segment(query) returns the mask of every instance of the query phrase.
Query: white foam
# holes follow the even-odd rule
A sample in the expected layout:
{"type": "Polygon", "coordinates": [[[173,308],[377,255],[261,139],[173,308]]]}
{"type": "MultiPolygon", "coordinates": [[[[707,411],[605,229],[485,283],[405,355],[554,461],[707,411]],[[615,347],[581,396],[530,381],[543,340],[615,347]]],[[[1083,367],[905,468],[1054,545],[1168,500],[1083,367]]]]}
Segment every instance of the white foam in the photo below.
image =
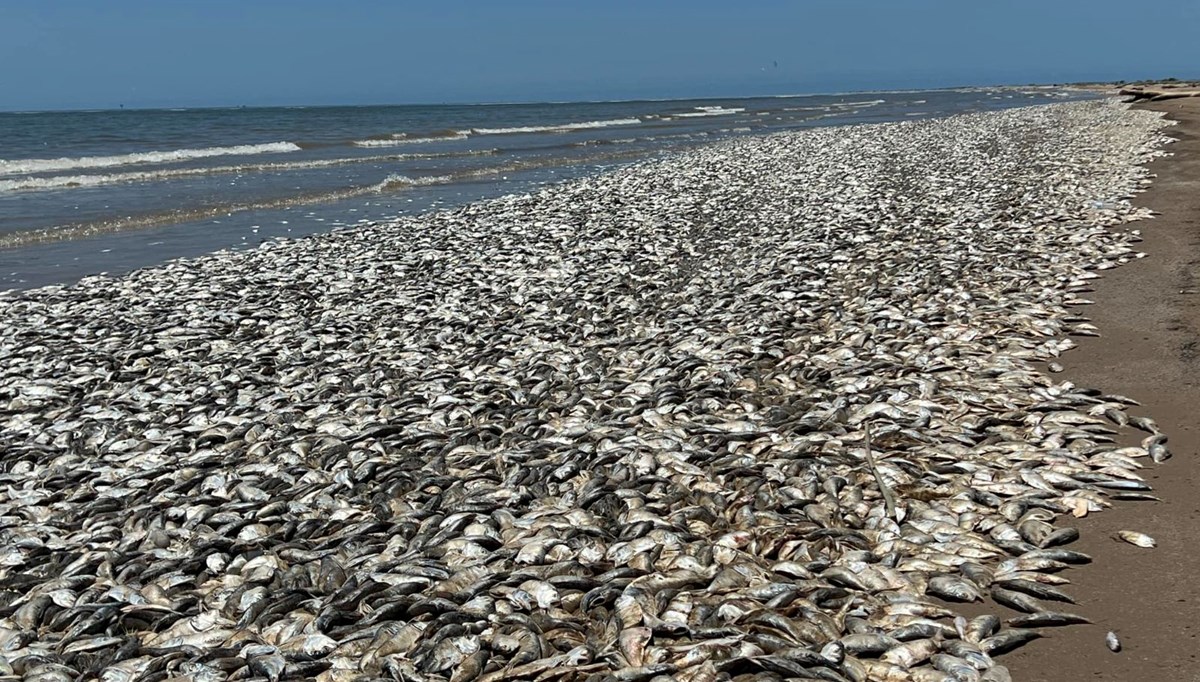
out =
{"type": "Polygon", "coordinates": [[[696,111],[678,114],[673,115],[676,118],[691,118],[730,115],[744,112],[746,108],[726,108],[719,106],[701,106],[695,107],[696,111]]]}
{"type": "Polygon", "coordinates": [[[440,176],[428,176],[417,178],[413,178],[398,174],[391,174],[372,188],[374,191],[381,192],[402,187],[415,186],[424,186],[438,184],[443,184],[454,180],[451,176],[444,175],[440,176]]]}
{"type": "Polygon", "coordinates": [[[524,126],[497,128],[476,128],[456,131],[452,134],[427,136],[410,137],[403,133],[394,134],[391,138],[359,140],[351,144],[361,147],[390,147],[411,144],[466,139],[472,135],[494,135],[551,132],[564,132],[624,125],[635,125],[643,122],[637,118],[626,118],[540,126],[524,126]]]}
{"type": "Polygon", "coordinates": [[[0,175],[9,175],[69,170],[87,168],[102,168],[127,165],[169,163],[193,159],[229,155],[244,155],[291,152],[301,150],[299,146],[289,142],[274,142],[262,144],[161,151],[140,152],[121,155],[47,159],[30,159],[0,160],[0,175]]]}
{"type": "Polygon", "coordinates": [[[562,132],[627,125],[635,125],[643,122],[638,118],[626,118],[622,119],[599,120],[565,124],[542,126],[529,126],[498,128],[473,128],[472,132],[479,135],[489,135],[546,132],[562,132]]]}
{"type": "MultiPolygon", "coordinates": [[[[58,175],[46,177],[24,177],[0,181],[0,192],[48,190],[90,187],[101,185],[136,182],[149,182],[186,177],[235,173],[292,171],[362,163],[403,161],[413,159],[434,158],[442,155],[432,154],[393,154],[278,163],[245,164],[197,168],[164,169],[153,171],[135,171],[107,174],[69,175],[58,175]]],[[[495,150],[481,150],[462,155],[478,156],[492,154],[495,150]]]]}
{"type": "Polygon", "coordinates": [[[434,142],[452,140],[462,140],[468,138],[470,131],[458,131],[454,134],[450,135],[419,137],[408,137],[403,134],[398,134],[389,139],[372,139],[355,141],[351,144],[361,147],[391,147],[409,144],[434,142]]]}
{"type": "Polygon", "coordinates": [[[881,98],[876,100],[833,103],[832,106],[844,107],[867,106],[873,106],[887,102],[881,98]]]}

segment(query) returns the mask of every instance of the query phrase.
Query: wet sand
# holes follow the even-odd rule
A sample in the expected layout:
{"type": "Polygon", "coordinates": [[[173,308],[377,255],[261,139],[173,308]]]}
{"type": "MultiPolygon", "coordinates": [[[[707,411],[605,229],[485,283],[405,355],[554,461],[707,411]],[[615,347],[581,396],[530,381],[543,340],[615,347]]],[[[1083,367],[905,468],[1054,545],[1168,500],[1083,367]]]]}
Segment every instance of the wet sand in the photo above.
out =
{"type": "Polygon", "coordinates": [[[1144,405],[1137,413],[1152,416],[1169,436],[1174,458],[1159,466],[1149,465],[1146,476],[1161,496],[1162,502],[1127,502],[1081,521],[1082,539],[1070,547],[1094,555],[1097,563],[1067,572],[1080,605],[1068,609],[1092,618],[1096,625],[1045,630],[1047,637],[1003,658],[1016,680],[1056,682],[1096,680],[1164,682],[1200,680],[1200,585],[1194,574],[1200,555],[1200,425],[1200,382],[1196,372],[1200,355],[1200,98],[1137,105],[1181,122],[1164,132],[1180,141],[1166,147],[1173,155],[1155,160],[1148,168],[1159,177],[1133,203],[1161,212],[1157,218],[1128,226],[1141,229],[1146,240],[1139,246],[1149,257],[1105,273],[1089,296],[1097,304],[1078,309],[1101,330],[1101,338],[1079,339],[1079,348],[1066,354],[1060,362],[1067,368],[1062,376],[1079,384],[1133,397],[1144,405]],[[1142,549],[1111,539],[1121,529],[1141,531],[1158,539],[1157,549],[1142,549]],[[1103,641],[1108,630],[1117,631],[1124,649],[1112,654],[1103,641]]]}

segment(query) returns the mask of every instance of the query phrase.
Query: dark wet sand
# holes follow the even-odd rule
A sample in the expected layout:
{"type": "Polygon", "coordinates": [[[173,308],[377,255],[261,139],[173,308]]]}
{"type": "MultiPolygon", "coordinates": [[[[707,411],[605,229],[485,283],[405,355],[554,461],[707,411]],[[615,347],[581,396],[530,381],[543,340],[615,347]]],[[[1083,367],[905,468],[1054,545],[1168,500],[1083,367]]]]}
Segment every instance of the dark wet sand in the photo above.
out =
{"type": "Polygon", "coordinates": [[[1065,573],[1074,583],[1067,588],[1080,602],[1067,609],[1091,617],[1096,625],[1045,629],[1047,637],[1001,659],[1018,681],[1066,682],[1084,680],[1167,682],[1200,680],[1200,463],[1200,269],[1200,97],[1139,105],[1181,122],[1164,132],[1180,141],[1165,147],[1174,155],[1156,160],[1148,168],[1159,177],[1134,202],[1162,213],[1156,218],[1127,226],[1141,229],[1146,240],[1139,246],[1149,257],[1105,273],[1087,297],[1097,304],[1076,309],[1099,327],[1102,337],[1079,339],[1079,348],[1061,358],[1067,380],[1132,397],[1144,405],[1133,413],[1152,416],[1169,436],[1174,458],[1157,468],[1149,461],[1146,475],[1163,502],[1128,502],[1079,522],[1083,537],[1069,548],[1091,553],[1097,562],[1065,573]],[[1142,549],[1112,540],[1113,532],[1124,529],[1146,532],[1158,540],[1158,549],[1142,549]],[[1105,633],[1116,630],[1125,648],[1115,655],[1105,647],[1105,633]]]}

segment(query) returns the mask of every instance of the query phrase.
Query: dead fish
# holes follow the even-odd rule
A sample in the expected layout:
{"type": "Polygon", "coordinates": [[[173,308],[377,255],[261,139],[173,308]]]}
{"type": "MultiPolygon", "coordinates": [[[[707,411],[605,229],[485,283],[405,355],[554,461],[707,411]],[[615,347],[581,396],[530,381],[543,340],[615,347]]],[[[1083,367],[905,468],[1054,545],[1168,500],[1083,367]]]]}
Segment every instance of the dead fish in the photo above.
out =
{"type": "Polygon", "coordinates": [[[1049,585],[1031,580],[1016,578],[1006,578],[997,581],[997,585],[1007,590],[1022,592],[1039,599],[1046,599],[1075,604],[1074,599],[1068,594],[1049,585]]]}
{"type": "Polygon", "coordinates": [[[947,674],[956,682],[978,682],[980,675],[976,668],[963,659],[950,655],[938,653],[931,657],[930,661],[936,669],[947,674]]]}
{"type": "Polygon", "coordinates": [[[977,644],[985,638],[995,633],[1000,629],[1001,623],[1000,619],[993,614],[983,614],[970,620],[964,628],[962,633],[960,633],[964,640],[977,644]]]}
{"type": "Polygon", "coordinates": [[[39,290],[0,293],[0,526],[0,610],[0,677],[225,680],[647,680],[789,679],[1005,682],[992,657],[1076,616],[1045,611],[1087,555],[1063,549],[1079,536],[1061,520],[1104,512],[1115,500],[1152,498],[1143,468],[1170,455],[1156,423],[1128,416],[1134,402],[1049,377],[1074,335],[1098,331],[1072,309],[1101,271],[1137,257],[1131,232],[1107,229],[1145,212],[1123,201],[1087,209],[1091,197],[1130,195],[1164,122],[1158,116],[1101,102],[1077,102],[928,120],[740,138],[494,200],[39,290]],[[984,595],[1031,613],[1003,631],[996,616],[964,617],[984,595]],[[1151,432],[1139,447],[1116,443],[1122,423],[1151,432]],[[996,152],[978,140],[1014,139],[996,152]]]}
{"type": "Polygon", "coordinates": [[[1126,501],[1162,501],[1159,497],[1151,494],[1138,492],[1115,492],[1110,495],[1110,497],[1115,500],[1126,501]]]}
{"type": "Polygon", "coordinates": [[[956,682],[955,677],[938,669],[923,666],[908,671],[908,678],[916,682],[956,682]]]}
{"type": "Polygon", "coordinates": [[[858,656],[878,656],[900,644],[899,640],[880,633],[856,633],[843,636],[840,640],[844,646],[846,652],[858,656]]]}
{"type": "Polygon", "coordinates": [[[989,655],[997,655],[1010,652],[1035,639],[1042,637],[1041,633],[1032,629],[1007,629],[980,642],[980,648],[989,655]]]}
{"type": "Polygon", "coordinates": [[[1116,533],[1115,538],[1142,548],[1152,548],[1156,547],[1156,543],[1155,539],[1148,535],[1135,531],[1121,530],[1116,533]]]}
{"type": "Polygon", "coordinates": [[[646,648],[652,637],[651,628],[641,627],[635,627],[622,630],[619,636],[619,644],[621,652],[629,666],[636,668],[643,666],[646,662],[646,648]]]}
{"type": "Polygon", "coordinates": [[[976,586],[966,580],[949,575],[939,575],[930,579],[927,588],[927,592],[951,601],[969,602],[982,601],[982,595],[976,586]]]}
{"type": "Polygon", "coordinates": [[[1133,416],[1129,418],[1129,424],[1140,430],[1153,434],[1160,434],[1161,432],[1156,422],[1152,418],[1137,416],[1133,416]]]}
{"type": "Polygon", "coordinates": [[[890,649],[879,658],[882,662],[896,665],[906,668],[911,668],[929,659],[939,648],[937,642],[931,639],[921,639],[900,644],[890,649]]]}
{"type": "Polygon", "coordinates": [[[1109,630],[1105,637],[1105,643],[1109,650],[1115,653],[1121,652],[1122,644],[1115,632],[1109,630]]]}
{"type": "Polygon", "coordinates": [[[1047,536],[1043,541],[1040,546],[1044,548],[1049,547],[1054,547],[1072,543],[1079,539],[1080,534],[1077,528],[1068,527],[1056,529],[1047,536]]]}
{"type": "Polygon", "coordinates": [[[1035,550],[1024,555],[1020,558],[1032,561],[1040,559],[1067,564],[1084,564],[1091,563],[1092,559],[1089,555],[1075,551],[1058,548],[1048,548],[1035,550]]]}
{"type": "Polygon", "coordinates": [[[279,652],[286,656],[298,656],[308,658],[314,658],[325,655],[337,648],[337,642],[328,636],[320,634],[301,634],[290,638],[279,645],[279,652]]]}
{"type": "Polygon", "coordinates": [[[994,661],[979,645],[965,640],[957,639],[943,641],[942,646],[944,652],[962,660],[966,662],[978,670],[984,670],[994,665],[994,661]]]}
{"type": "Polygon", "coordinates": [[[969,580],[981,589],[987,589],[992,584],[994,577],[994,572],[990,569],[977,563],[970,561],[965,561],[959,565],[960,572],[969,580]]]}
{"type": "Polygon", "coordinates": [[[1038,612],[1043,610],[1041,604],[1028,595],[1003,588],[998,585],[993,585],[990,591],[991,596],[997,603],[1019,611],[1030,613],[1038,612]]]}
{"type": "Polygon", "coordinates": [[[846,655],[846,647],[842,642],[834,640],[830,642],[820,649],[820,656],[835,666],[840,665],[845,661],[846,655]]]}
{"type": "Polygon", "coordinates": [[[133,682],[141,677],[149,667],[153,659],[148,654],[140,657],[116,661],[101,670],[99,678],[103,682],[133,682]]]}
{"type": "Polygon", "coordinates": [[[276,647],[267,645],[251,645],[242,649],[241,655],[248,663],[248,667],[251,672],[265,677],[272,682],[276,682],[282,677],[288,661],[281,655],[276,647]]]}
{"type": "Polygon", "coordinates": [[[1020,616],[1008,620],[1007,624],[1013,627],[1024,628],[1052,627],[1079,624],[1088,624],[1093,621],[1079,615],[1061,612],[1047,611],[1042,611],[1037,613],[1020,616]]]}
{"type": "Polygon", "coordinates": [[[1152,460],[1156,463],[1163,463],[1172,457],[1172,454],[1163,442],[1154,442],[1146,446],[1152,460]]]}

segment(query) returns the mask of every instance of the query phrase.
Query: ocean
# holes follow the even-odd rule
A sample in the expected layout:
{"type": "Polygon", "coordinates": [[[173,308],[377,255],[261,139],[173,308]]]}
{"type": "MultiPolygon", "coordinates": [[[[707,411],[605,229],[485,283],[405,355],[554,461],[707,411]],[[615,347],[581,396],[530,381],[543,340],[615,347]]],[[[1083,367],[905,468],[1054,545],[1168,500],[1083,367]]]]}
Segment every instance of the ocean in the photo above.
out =
{"type": "Polygon", "coordinates": [[[118,274],[170,260],[339,229],[511,193],[736,136],[765,134],[822,126],[904,120],[1096,97],[1089,93],[1053,87],[1009,87],[724,99],[516,104],[171,109],[0,113],[0,290],[71,282],[92,274],[118,274]]]}

